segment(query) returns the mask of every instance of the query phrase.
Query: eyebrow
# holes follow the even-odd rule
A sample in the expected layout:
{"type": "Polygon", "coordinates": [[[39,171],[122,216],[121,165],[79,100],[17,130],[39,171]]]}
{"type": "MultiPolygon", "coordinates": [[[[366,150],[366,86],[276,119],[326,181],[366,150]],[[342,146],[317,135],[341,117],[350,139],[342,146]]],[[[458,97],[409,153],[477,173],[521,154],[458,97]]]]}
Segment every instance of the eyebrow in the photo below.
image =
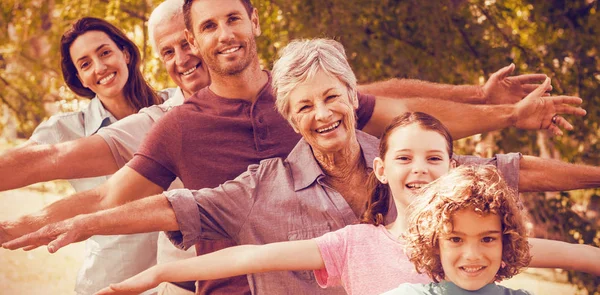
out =
{"type": "MultiPolygon", "coordinates": [[[[427,153],[433,153],[431,152],[438,153],[443,153],[448,151],[442,150],[428,150],[427,153]]],[[[412,151],[412,149],[410,149],[406,148],[408,149],[403,149],[395,150],[395,152],[401,152],[408,151],[412,151]]]]}
{"type": "MultiPolygon", "coordinates": [[[[335,87],[332,87],[328,89],[324,91],[323,90],[322,96],[325,96],[329,91],[330,93],[330,91],[335,89],[335,87]]],[[[311,100],[307,98],[304,98],[297,102],[300,103],[307,103],[311,101],[311,100]]]]}
{"type": "MultiPolygon", "coordinates": [[[[497,230],[492,230],[483,232],[477,234],[477,236],[481,236],[493,234],[501,234],[501,231],[497,230]]],[[[459,231],[454,231],[450,234],[453,234],[466,236],[468,235],[459,231]]]]}
{"type": "MultiPolygon", "coordinates": [[[[198,25],[199,30],[200,29],[206,24],[210,22],[215,22],[214,19],[216,17],[212,17],[202,22],[198,25]]],[[[229,12],[226,16],[227,18],[235,15],[239,15],[243,14],[239,11],[231,11],[233,12],[229,12]]]]}
{"type": "MultiPolygon", "coordinates": [[[[108,46],[110,45],[108,44],[102,44],[96,48],[94,52],[97,52],[103,48],[103,47],[108,46]]],[[[76,62],[80,62],[79,61],[84,59],[87,58],[87,55],[84,56],[76,60],[76,62]]]]}

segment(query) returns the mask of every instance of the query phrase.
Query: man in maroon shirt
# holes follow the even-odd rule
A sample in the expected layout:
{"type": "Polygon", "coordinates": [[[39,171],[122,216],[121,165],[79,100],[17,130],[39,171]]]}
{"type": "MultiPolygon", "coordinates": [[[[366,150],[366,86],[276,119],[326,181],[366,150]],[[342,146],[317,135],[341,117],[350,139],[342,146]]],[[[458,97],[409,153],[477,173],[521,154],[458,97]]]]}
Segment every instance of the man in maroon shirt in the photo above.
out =
{"type": "MultiPolygon", "coordinates": [[[[192,189],[215,186],[244,172],[246,167],[265,158],[287,156],[299,137],[279,114],[275,111],[269,73],[260,69],[254,38],[260,34],[260,26],[256,11],[247,0],[199,0],[186,2],[184,9],[189,41],[201,54],[211,75],[212,84],[194,95],[183,105],[171,111],[152,130],[131,162],[120,170],[105,184],[93,190],[66,198],[47,207],[42,218],[36,217],[27,222],[32,229],[79,214],[88,213],[120,205],[136,199],[162,192],[176,176],[180,177],[186,187],[192,189]]],[[[456,138],[513,125],[525,129],[549,128],[557,133],[561,131],[549,122],[555,113],[584,114],[582,109],[561,105],[565,103],[581,103],[577,97],[548,97],[524,100],[514,105],[472,105],[423,99],[386,99],[360,95],[360,107],[357,113],[358,127],[377,136],[392,118],[405,111],[425,111],[443,120],[456,138]]],[[[248,290],[244,277],[236,279],[237,284],[231,282],[201,285],[198,292],[241,293],[248,290]]],[[[201,250],[213,250],[224,245],[210,244],[202,245],[201,250]]],[[[571,128],[563,118],[560,125],[571,128]]]]}

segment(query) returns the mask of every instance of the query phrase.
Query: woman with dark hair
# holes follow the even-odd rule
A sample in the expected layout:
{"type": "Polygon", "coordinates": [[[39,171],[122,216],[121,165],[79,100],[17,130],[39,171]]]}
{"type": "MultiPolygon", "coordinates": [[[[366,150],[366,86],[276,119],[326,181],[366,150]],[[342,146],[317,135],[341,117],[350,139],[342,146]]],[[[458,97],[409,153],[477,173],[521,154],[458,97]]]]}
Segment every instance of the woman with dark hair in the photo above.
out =
{"type": "MultiPolygon", "coordinates": [[[[31,137],[24,145],[47,144],[55,144],[93,135],[101,128],[137,112],[142,108],[161,103],[163,99],[145,81],[140,70],[140,54],[136,45],[119,29],[104,20],[89,17],[85,17],[76,21],[62,36],[60,45],[62,74],[67,85],[77,95],[91,99],[89,105],[78,111],[54,115],[37,127],[31,137]]],[[[86,243],[85,257],[83,265],[77,277],[76,288],[77,294],[92,294],[108,284],[127,278],[155,264],[155,257],[148,257],[146,261],[130,261],[131,254],[152,247],[156,248],[157,233],[123,236],[95,236],[86,243]]],[[[88,190],[104,182],[109,176],[68,180],[76,191],[88,190]]]]}

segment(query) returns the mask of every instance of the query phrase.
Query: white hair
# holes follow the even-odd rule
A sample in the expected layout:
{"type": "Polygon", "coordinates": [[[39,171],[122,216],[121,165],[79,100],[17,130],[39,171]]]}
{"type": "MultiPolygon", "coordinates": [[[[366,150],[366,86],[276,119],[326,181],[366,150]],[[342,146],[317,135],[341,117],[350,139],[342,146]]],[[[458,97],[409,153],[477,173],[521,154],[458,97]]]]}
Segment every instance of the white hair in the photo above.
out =
{"type": "Polygon", "coordinates": [[[289,120],[289,93],[300,84],[310,79],[320,70],[321,70],[334,77],[336,77],[347,86],[350,102],[354,107],[358,107],[357,90],[356,92],[357,83],[355,75],[347,61],[343,45],[333,39],[317,38],[319,39],[301,40],[295,40],[291,42],[279,52],[280,57],[274,64],[272,72],[272,83],[273,91],[276,95],[276,107],[283,117],[289,120]]]}
{"type": "Polygon", "coordinates": [[[166,0],[157,6],[153,11],[150,16],[148,20],[148,33],[149,39],[151,46],[156,54],[160,56],[160,54],[157,43],[155,39],[154,33],[155,29],[158,25],[163,25],[171,20],[176,17],[181,16],[183,19],[183,8],[184,0],[166,0]]]}

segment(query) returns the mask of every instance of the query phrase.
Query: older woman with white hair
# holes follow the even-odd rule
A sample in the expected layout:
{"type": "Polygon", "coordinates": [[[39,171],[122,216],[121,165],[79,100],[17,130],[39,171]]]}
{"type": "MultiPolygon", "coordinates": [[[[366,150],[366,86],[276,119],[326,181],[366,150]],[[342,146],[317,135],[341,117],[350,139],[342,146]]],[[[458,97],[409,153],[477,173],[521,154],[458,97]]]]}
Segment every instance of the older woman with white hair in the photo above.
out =
{"type": "MultiPolygon", "coordinates": [[[[284,241],[310,239],[358,222],[368,196],[365,184],[378,150],[378,139],[355,129],[355,110],[358,106],[355,77],[347,61],[343,48],[338,42],[327,39],[293,41],[282,50],[280,59],[275,63],[272,75],[274,91],[277,95],[276,107],[302,137],[286,159],[278,158],[267,159],[248,167],[247,171],[236,178],[215,188],[192,191],[187,189],[175,190],[93,214],[81,215],[43,228],[37,233],[42,233],[41,243],[51,243],[54,250],[72,242],[81,241],[92,235],[142,232],[161,230],[167,231],[173,243],[182,248],[188,248],[201,240],[233,239],[238,244],[264,244],[284,241]]],[[[248,274],[252,294],[346,294],[341,287],[323,289],[319,288],[311,271],[278,271],[248,274]]],[[[474,160],[483,163],[496,162],[509,181],[517,179],[519,155],[514,154],[492,159],[474,160]]],[[[204,279],[208,280],[232,275],[219,259],[207,261],[204,279]]],[[[160,278],[152,277],[144,286],[154,285],[160,278]]],[[[36,232],[23,239],[35,239],[36,232]]],[[[248,264],[243,261],[235,261],[235,264],[248,264]]],[[[193,277],[179,278],[187,281],[193,277]]]]}

